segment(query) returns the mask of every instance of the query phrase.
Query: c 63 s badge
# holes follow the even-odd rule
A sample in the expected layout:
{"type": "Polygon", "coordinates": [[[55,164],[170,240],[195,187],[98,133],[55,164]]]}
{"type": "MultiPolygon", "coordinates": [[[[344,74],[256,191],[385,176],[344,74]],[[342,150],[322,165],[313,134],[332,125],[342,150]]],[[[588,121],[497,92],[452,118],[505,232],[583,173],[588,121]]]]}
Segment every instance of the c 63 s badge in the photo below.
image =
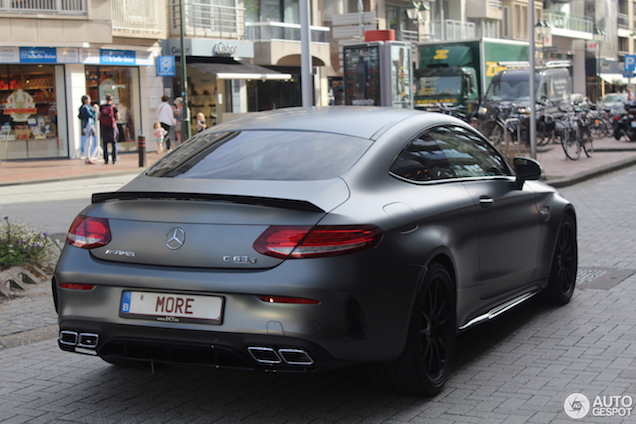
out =
{"type": "Polygon", "coordinates": [[[224,262],[241,263],[250,264],[254,264],[258,261],[257,260],[256,258],[251,258],[247,256],[223,256],[223,258],[222,258],[224,262]]]}

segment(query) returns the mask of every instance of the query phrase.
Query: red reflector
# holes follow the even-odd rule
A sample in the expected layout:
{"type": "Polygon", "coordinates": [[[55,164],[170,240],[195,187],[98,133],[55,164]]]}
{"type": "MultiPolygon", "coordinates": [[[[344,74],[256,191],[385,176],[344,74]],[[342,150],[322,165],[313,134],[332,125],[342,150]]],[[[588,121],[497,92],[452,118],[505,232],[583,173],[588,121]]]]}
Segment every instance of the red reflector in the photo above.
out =
{"type": "Polygon", "coordinates": [[[60,284],[61,289],[62,288],[74,290],[91,290],[96,286],[94,285],[86,284],[68,283],[67,283],[60,284]]]}
{"type": "Polygon", "coordinates": [[[260,296],[261,300],[265,302],[274,303],[297,304],[319,304],[320,302],[316,300],[304,298],[281,297],[279,296],[260,296]]]}
{"type": "Polygon", "coordinates": [[[87,249],[91,249],[107,245],[111,240],[111,234],[108,219],[90,217],[83,215],[78,215],[71,225],[66,239],[67,243],[73,246],[87,249]]]}
{"type": "Polygon", "coordinates": [[[253,246],[255,250],[262,254],[284,259],[288,258],[293,259],[334,256],[370,249],[377,245],[382,236],[382,231],[377,227],[370,225],[360,225],[358,226],[318,226],[314,227],[300,226],[270,226],[256,241],[253,246]]]}

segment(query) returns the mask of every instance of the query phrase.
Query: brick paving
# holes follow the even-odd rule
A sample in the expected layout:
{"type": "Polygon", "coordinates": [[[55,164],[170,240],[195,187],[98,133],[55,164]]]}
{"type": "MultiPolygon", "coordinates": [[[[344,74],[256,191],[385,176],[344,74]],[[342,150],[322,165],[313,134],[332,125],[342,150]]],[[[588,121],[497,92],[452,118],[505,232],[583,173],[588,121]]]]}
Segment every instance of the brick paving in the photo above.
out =
{"type": "MultiPolygon", "coordinates": [[[[552,173],[564,183],[563,193],[574,203],[578,210],[580,284],[571,303],[563,307],[547,307],[534,300],[496,320],[471,329],[460,336],[453,375],[440,395],[432,399],[392,395],[375,390],[362,367],[354,367],[336,372],[304,375],[264,374],[172,366],[151,371],[121,369],[106,364],[98,358],[61,352],[55,342],[55,316],[48,286],[45,282],[14,300],[0,301],[0,423],[171,423],[462,423],[574,423],[564,412],[563,403],[568,394],[580,392],[592,400],[597,396],[636,396],[636,336],[634,304],[636,300],[636,201],[633,188],[636,183],[636,166],[609,175],[568,186],[568,176],[552,173]]],[[[577,171],[567,170],[570,178],[586,171],[580,164],[606,161],[605,153],[615,155],[614,163],[630,160],[632,152],[597,152],[593,159],[580,158],[577,171]]],[[[590,423],[634,423],[633,417],[588,417],[578,421],[590,423]]],[[[539,157],[547,172],[554,168],[539,157]]],[[[599,167],[591,167],[595,173],[604,173],[599,167]]]]}

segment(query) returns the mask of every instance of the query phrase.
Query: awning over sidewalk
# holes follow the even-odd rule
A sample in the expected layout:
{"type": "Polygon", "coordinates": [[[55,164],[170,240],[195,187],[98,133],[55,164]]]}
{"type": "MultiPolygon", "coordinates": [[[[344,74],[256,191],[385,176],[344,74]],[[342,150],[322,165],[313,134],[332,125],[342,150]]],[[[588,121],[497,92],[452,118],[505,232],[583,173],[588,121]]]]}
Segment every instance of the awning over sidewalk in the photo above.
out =
{"type": "Polygon", "coordinates": [[[207,63],[196,62],[192,63],[188,63],[188,66],[207,73],[215,75],[217,79],[221,79],[225,80],[232,79],[247,79],[270,80],[288,80],[293,78],[291,74],[282,73],[260,66],[252,64],[239,62],[227,63],[207,63]]]}
{"type": "MultiPolygon", "coordinates": [[[[623,75],[619,73],[600,73],[599,75],[601,79],[611,84],[625,85],[629,82],[627,78],[623,77],[623,75]]],[[[635,84],[636,83],[636,79],[634,79],[635,84]]]]}

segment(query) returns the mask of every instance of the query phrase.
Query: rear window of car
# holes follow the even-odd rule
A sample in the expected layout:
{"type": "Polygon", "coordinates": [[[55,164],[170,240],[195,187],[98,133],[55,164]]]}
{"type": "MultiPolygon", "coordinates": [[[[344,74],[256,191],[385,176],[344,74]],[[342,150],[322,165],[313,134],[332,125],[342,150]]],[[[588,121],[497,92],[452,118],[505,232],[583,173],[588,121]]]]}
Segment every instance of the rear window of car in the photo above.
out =
{"type": "Polygon", "coordinates": [[[260,180],[275,180],[286,181],[331,179],[342,175],[360,158],[372,143],[371,140],[335,134],[298,131],[245,131],[241,132],[210,133],[204,132],[192,138],[182,146],[163,158],[147,171],[147,175],[154,177],[215,179],[260,180]]]}

